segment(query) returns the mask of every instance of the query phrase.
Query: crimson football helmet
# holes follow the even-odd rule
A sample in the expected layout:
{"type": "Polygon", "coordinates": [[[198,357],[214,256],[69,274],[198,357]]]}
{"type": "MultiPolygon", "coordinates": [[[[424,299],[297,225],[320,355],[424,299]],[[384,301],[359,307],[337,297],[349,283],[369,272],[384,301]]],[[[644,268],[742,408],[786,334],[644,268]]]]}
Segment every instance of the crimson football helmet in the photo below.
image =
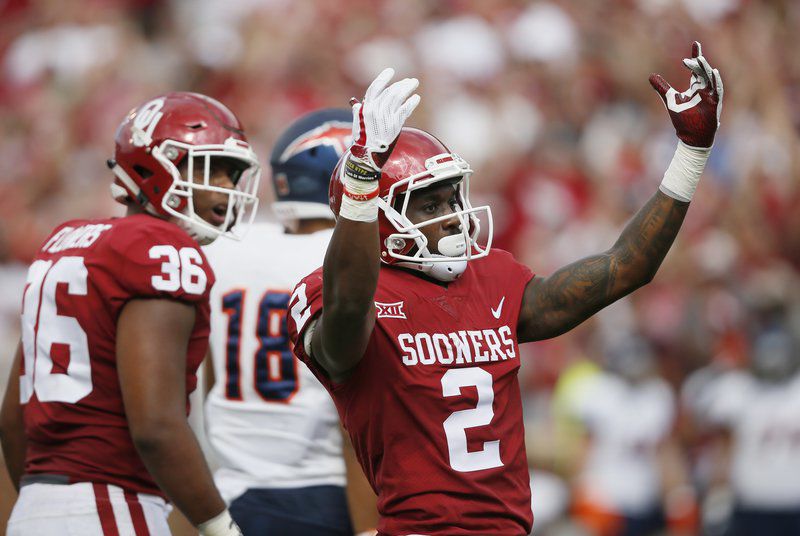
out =
{"type": "Polygon", "coordinates": [[[116,178],[111,188],[113,197],[120,202],[137,204],[153,215],[165,218],[174,217],[183,228],[203,245],[209,243],[221,235],[239,239],[247,225],[253,220],[258,204],[256,194],[260,177],[260,166],[256,155],[248,143],[238,119],[229,109],[219,102],[201,94],[186,92],[172,92],[157,97],[132,110],[118,128],[115,139],[115,156],[108,163],[116,178]],[[227,194],[228,199],[225,221],[219,225],[212,225],[195,213],[193,195],[194,190],[212,191],[227,194]],[[213,158],[226,158],[232,165],[231,178],[236,188],[231,189],[210,185],[211,163],[213,158]],[[203,165],[203,180],[196,182],[192,179],[197,165],[203,165]]]}
{"type": "MultiPolygon", "coordinates": [[[[452,152],[436,137],[420,129],[404,127],[387,161],[381,170],[378,201],[381,260],[385,264],[402,266],[420,271],[440,281],[454,281],[465,271],[468,261],[486,256],[490,251],[493,234],[492,212],[489,206],[472,207],[469,198],[469,184],[472,170],[467,162],[452,152]],[[459,201],[454,213],[414,223],[406,215],[411,195],[420,190],[443,183],[454,183],[458,193],[459,201]],[[426,226],[438,224],[455,216],[460,220],[460,233],[443,238],[437,243],[438,254],[431,253],[426,238],[420,229],[426,226]],[[487,236],[485,246],[477,243],[482,218],[487,222],[487,236]]],[[[331,209],[338,218],[344,187],[343,163],[347,156],[347,152],[339,161],[330,182],[329,199],[331,209]]]]}

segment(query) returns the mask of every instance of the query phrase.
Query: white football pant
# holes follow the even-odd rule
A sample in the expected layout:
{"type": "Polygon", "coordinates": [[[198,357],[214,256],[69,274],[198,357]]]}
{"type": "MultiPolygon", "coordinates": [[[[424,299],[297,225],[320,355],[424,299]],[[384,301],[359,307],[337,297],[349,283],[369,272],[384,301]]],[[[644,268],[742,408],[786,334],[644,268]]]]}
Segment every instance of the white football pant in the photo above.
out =
{"type": "Polygon", "coordinates": [[[170,536],[167,520],[171,507],[161,498],[153,495],[129,492],[113,485],[94,483],[79,483],[70,485],[33,483],[22,487],[8,522],[6,536],[170,536]]]}

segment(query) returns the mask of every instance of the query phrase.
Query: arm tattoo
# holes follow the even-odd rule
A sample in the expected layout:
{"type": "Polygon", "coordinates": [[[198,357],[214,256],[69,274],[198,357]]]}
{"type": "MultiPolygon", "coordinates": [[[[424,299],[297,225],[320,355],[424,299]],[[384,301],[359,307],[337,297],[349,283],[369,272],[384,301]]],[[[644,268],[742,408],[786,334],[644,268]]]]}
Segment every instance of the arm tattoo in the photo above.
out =
{"type": "Polygon", "coordinates": [[[601,309],[651,281],[672,244],[687,212],[688,205],[658,191],[626,226],[614,246],[606,252],[579,260],[559,270],[546,279],[537,278],[530,282],[525,292],[518,331],[519,339],[523,342],[556,336],[579,324],[601,309]]]}

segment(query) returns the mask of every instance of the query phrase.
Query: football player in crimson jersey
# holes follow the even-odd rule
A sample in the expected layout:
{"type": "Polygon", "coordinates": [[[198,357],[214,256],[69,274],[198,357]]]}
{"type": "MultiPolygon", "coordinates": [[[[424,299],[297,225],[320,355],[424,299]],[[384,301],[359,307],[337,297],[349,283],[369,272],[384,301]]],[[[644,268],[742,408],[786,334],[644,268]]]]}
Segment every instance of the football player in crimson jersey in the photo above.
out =
{"type": "Polygon", "coordinates": [[[245,534],[282,534],[347,536],[376,526],[375,498],[346,440],[343,445],[338,415],[328,393],[310,371],[293,356],[286,327],[286,309],[292,289],[301,278],[321,264],[332,233],[335,218],[328,205],[328,186],[333,169],[352,141],[350,109],[322,109],[303,116],[290,125],[276,141],[270,160],[276,202],[271,205],[280,223],[255,223],[244,241],[218,241],[204,250],[218,278],[211,295],[210,375],[213,386],[204,405],[207,437],[219,463],[214,479],[233,516],[245,534]],[[348,497],[353,519],[348,513],[348,497]]]}
{"type": "Polygon", "coordinates": [[[20,494],[8,524],[8,535],[62,535],[168,534],[169,499],[206,535],[241,535],[216,488],[197,441],[187,423],[188,395],[196,386],[196,371],[206,352],[209,327],[209,293],[215,278],[199,246],[239,231],[234,225],[252,218],[260,167],[233,112],[213,99],[195,93],[167,93],[132,110],[117,130],[115,156],[108,164],[114,174],[113,197],[128,206],[126,217],[69,221],[57,227],[41,247],[28,272],[21,317],[21,340],[14,359],[19,375],[11,374],[2,409],[2,444],[9,473],[20,494]]]}
{"type": "Polygon", "coordinates": [[[401,127],[418,102],[416,79],[407,79],[388,85],[394,72],[387,68],[370,86],[362,103],[354,100],[354,145],[333,174],[330,201],[338,220],[322,268],[303,279],[289,302],[289,324],[296,354],[305,361],[331,393],[360,462],[378,497],[380,535],[528,535],[532,520],[519,386],[519,343],[549,338],[564,333],[607,305],[651,281],[676,236],[707,159],[718,125],[723,83],[694,44],[692,57],[683,61],[692,73],[689,90],[678,94],[657,74],[649,79],[666,106],[680,141],[660,188],[629,222],[612,248],[567,266],[546,277],[536,276],[506,252],[491,248],[491,213],[489,207],[473,207],[469,201],[470,167],[428,132],[401,127]],[[488,231],[485,245],[477,242],[481,227],[488,231]]]}

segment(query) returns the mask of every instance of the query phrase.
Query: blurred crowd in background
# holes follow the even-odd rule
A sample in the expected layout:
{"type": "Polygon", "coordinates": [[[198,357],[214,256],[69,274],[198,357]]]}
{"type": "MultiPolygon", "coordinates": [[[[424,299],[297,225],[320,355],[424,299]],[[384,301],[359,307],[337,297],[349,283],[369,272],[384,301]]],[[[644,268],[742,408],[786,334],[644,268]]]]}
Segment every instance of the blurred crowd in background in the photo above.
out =
{"type": "MultiPolygon", "coordinates": [[[[726,490],[741,504],[736,471],[744,426],[736,424],[759,399],[763,383],[788,391],[774,399],[779,408],[800,388],[794,378],[800,330],[800,65],[800,4],[792,0],[495,0],[339,0],[334,2],[275,0],[0,0],[0,367],[5,372],[18,336],[18,309],[28,261],[52,227],[66,219],[122,213],[107,191],[111,178],[104,161],[112,155],[115,127],[134,104],[167,90],[194,90],[220,99],[243,120],[251,142],[264,162],[277,133],[297,116],[319,107],[346,106],[385,65],[420,79],[422,103],[408,123],[430,130],[473,165],[473,205],[490,203],[495,219],[495,246],[508,249],[542,276],[575,259],[610,248],[627,219],[654,193],[677,143],[661,102],[646,80],[657,71],[682,92],[690,75],[681,65],[695,39],[725,82],[725,105],[713,152],[683,228],[654,282],[564,337],[524,347],[522,370],[537,533],[566,533],[577,520],[597,534],[622,534],[618,517],[649,519],[658,506],[689,512],[692,495],[705,502],[707,531],[725,522],[726,490]]],[[[800,470],[800,404],[779,428],[788,436],[776,474],[796,480],[800,470]]],[[[800,511],[800,491],[786,485],[797,501],[776,506],[800,511]]],[[[271,198],[270,180],[262,181],[262,200],[271,198]]],[[[264,202],[260,218],[272,218],[264,202]]]]}

